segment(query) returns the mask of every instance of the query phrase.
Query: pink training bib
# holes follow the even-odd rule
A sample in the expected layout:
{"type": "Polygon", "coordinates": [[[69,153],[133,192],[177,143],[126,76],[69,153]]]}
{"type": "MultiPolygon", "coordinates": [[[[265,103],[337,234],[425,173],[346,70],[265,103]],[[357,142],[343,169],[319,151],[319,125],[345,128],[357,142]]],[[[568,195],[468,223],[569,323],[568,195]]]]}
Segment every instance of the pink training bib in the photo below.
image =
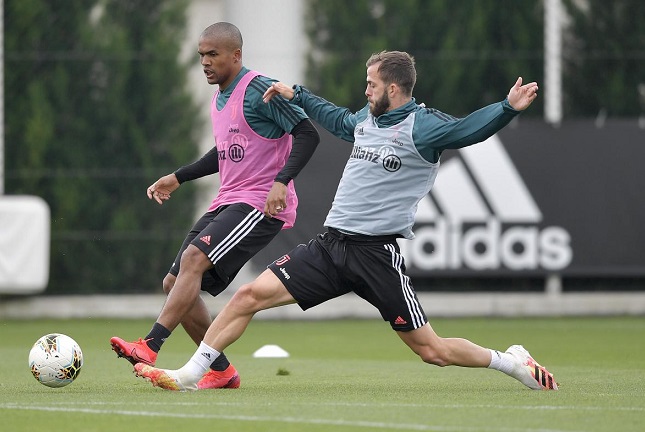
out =
{"type": "MultiPolygon", "coordinates": [[[[209,212],[223,205],[242,202],[247,203],[262,212],[269,192],[276,176],[286,163],[292,147],[292,139],[288,133],[277,139],[269,139],[261,136],[251,129],[244,117],[243,108],[245,92],[248,85],[259,73],[254,71],[250,71],[241,78],[222,111],[217,110],[217,98],[219,91],[215,94],[211,104],[211,115],[215,140],[218,153],[219,171],[221,183],[219,192],[209,208],[209,212]]],[[[283,229],[291,228],[295,222],[298,200],[292,180],[288,185],[287,208],[274,217],[285,222],[283,229]]]]}

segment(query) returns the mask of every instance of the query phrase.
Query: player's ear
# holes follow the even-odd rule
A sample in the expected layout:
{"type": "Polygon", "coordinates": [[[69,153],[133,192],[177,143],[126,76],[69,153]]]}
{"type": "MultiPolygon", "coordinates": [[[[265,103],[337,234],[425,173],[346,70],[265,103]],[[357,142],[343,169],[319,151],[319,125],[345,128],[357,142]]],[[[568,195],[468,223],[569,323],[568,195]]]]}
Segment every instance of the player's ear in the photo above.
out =
{"type": "Polygon", "coordinates": [[[388,90],[388,94],[390,97],[394,97],[399,91],[400,93],[400,89],[398,85],[394,83],[392,83],[387,86],[388,90]]]}
{"type": "Polygon", "coordinates": [[[234,50],[233,53],[234,60],[236,63],[241,61],[242,57],[242,52],[240,48],[238,48],[234,50]]]}

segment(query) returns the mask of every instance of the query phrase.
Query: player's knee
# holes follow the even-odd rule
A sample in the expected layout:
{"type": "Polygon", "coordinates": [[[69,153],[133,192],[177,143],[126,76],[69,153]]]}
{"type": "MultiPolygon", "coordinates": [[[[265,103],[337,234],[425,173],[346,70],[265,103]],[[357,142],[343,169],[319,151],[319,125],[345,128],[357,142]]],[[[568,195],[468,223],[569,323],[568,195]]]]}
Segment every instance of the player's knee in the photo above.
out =
{"type": "Polygon", "coordinates": [[[203,252],[191,245],[188,246],[182,254],[181,259],[181,268],[184,268],[184,265],[189,265],[199,260],[200,259],[200,255],[203,256],[203,252]]]}
{"type": "Polygon", "coordinates": [[[245,312],[251,313],[255,313],[265,309],[273,307],[280,303],[276,298],[274,291],[257,280],[250,283],[244,284],[239,288],[234,297],[237,297],[237,306],[245,312]]]}
{"type": "Polygon", "coordinates": [[[234,306],[246,312],[258,312],[261,308],[260,296],[259,296],[257,291],[254,287],[252,283],[248,283],[241,286],[230,301],[234,306]]]}
{"type": "Polygon", "coordinates": [[[422,360],[426,363],[442,367],[447,366],[449,363],[445,361],[443,357],[439,355],[436,355],[436,353],[428,353],[430,354],[420,356],[422,360]]]}
{"type": "Polygon", "coordinates": [[[417,353],[419,357],[426,363],[442,367],[449,365],[448,356],[444,349],[441,347],[435,347],[425,346],[417,353]]]}
{"type": "Polygon", "coordinates": [[[170,292],[174,286],[176,280],[175,276],[169,273],[166,276],[163,280],[162,284],[163,290],[165,294],[169,294],[170,292]]]}
{"type": "Polygon", "coordinates": [[[212,263],[208,259],[206,255],[199,249],[193,245],[189,245],[183,253],[181,257],[180,264],[181,271],[205,271],[206,268],[212,267],[212,263]]]}

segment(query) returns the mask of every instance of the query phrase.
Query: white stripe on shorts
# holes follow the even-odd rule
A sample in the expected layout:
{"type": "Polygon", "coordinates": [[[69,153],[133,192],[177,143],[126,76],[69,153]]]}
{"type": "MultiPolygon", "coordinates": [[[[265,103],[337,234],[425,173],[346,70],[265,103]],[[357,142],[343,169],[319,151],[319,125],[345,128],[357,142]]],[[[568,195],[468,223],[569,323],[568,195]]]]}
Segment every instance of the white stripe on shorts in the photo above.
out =
{"type": "Polygon", "coordinates": [[[209,253],[208,257],[213,264],[216,264],[218,260],[228,252],[247,235],[251,232],[256,225],[262,220],[264,216],[262,212],[258,211],[257,209],[253,209],[224,239],[224,240],[217,245],[214,250],[209,253]]]}
{"type": "Polygon", "coordinates": [[[417,300],[410,283],[410,278],[404,274],[401,268],[404,259],[402,255],[396,252],[395,246],[386,243],[385,247],[392,255],[392,266],[398,271],[401,283],[401,288],[413,322],[413,327],[416,329],[422,327],[425,323],[424,317],[421,306],[417,300]]]}

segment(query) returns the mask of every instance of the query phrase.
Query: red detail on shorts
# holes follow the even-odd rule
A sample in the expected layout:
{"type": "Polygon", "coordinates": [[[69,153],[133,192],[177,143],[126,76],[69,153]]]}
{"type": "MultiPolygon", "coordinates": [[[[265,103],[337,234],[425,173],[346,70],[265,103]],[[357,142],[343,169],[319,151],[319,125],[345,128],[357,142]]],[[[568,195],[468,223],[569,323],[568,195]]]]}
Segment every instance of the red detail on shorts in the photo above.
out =
{"type": "Polygon", "coordinates": [[[289,255],[285,255],[275,261],[275,263],[277,266],[281,266],[290,260],[290,259],[289,255]]]}
{"type": "Polygon", "coordinates": [[[395,325],[403,325],[407,324],[407,320],[406,322],[402,317],[398,316],[394,322],[395,325]]]}
{"type": "Polygon", "coordinates": [[[211,236],[207,235],[200,238],[200,240],[204,242],[205,243],[210,246],[210,244],[211,236]]]}

